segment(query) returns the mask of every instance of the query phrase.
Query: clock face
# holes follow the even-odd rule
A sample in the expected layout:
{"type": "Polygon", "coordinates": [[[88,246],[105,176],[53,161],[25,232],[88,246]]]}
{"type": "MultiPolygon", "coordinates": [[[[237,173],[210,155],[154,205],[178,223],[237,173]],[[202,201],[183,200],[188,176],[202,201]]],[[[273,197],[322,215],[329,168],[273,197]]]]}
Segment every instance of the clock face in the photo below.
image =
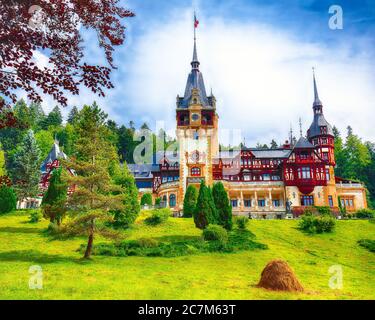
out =
{"type": "Polygon", "coordinates": [[[200,119],[200,115],[196,113],[192,114],[192,120],[194,121],[198,121],[200,119]]]}
{"type": "Polygon", "coordinates": [[[199,161],[200,157],[199,153],[200,152],[196,151],[192,153],[191,156],[192,161],[199,161]]]}

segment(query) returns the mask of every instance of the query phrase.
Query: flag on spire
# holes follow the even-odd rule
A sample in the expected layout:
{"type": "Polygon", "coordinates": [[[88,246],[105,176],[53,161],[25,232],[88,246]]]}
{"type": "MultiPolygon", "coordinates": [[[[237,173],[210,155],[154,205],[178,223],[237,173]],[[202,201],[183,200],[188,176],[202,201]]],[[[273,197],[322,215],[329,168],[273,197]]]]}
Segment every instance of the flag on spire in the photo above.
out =
{"type": "Polygon", "coordinates": [[[199,24],[199,20],[197,18],[195,13],[194,15],[194,27],[195,29],[198,28],[199,24]]]}

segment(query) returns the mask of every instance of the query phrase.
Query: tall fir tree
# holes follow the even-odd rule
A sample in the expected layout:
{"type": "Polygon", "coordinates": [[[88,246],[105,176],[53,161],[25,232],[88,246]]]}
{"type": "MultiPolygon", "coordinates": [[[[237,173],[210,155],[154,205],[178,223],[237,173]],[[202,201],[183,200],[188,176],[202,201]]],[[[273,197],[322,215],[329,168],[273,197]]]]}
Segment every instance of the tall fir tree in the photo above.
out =
{"type": "Polygon", "coordinates": [[[33,130],[35,130],[39,129],[39,126],[41,122],[45,119],[45,114],[43,109],[40,103],[38,103],[32,102],[29,107],[29,111],[30,115],[31,123],[33,130]]]}
{"type": "Polygon", "coordinates": [[[198,198],[196,207],[194,213],[194,220],[196,227],[203,230],[210,224],[216,223],[215,219],[216,213],[212,204],[212,197],[210,194],[210,189],[206,186],[204,181],[202,181],[200,186],[198,198]]]}
{"type": "Polygon", "coordinates": [[[209,186],[207,186],[208,194],[208,201],[212,214],[212,220],[209,222],[213,224],[218,224],[219,222],[219,217],[218,212],[216,208],[213,196],[213,191],[211,187],[209,186]]]}
{"type": "Polygon", "coordinates": [[[40,152],[39,148],[35,139],[33,131],[30,129],[25,136],[21,145],[14,158],[14,165],[13,172],[12,176],[15,184],[15,188],[17,192],[19,200],[23,200],[27,198],[31,198],[37,196],[39,189],[40,175],[41,177],[40,167],[41,163],[40,152]]]}
{"type": "Polygon", "coordinates": [[[189,218],[193,217],[194,213],[197,203],[198,195],[198,191],[196,187],[190,184],[187,188],[184,199],[183,208],[183,217],[185,218],[189,218]]]}
{"type": "Polygon", "coordinates": [[[73,107],[69,113],[68,115],[67,122],[68,123],[72,125],[75,121],[79,112],[77,107],[75,106],[73,106],[73,107]]]}
{"type": "Polygon", "coordinates": [[[42,202],[42,208],[43,214],[45,218],[50,220],[51,223],[56,223],[59,227],[62,221],[65,216],[67,209],[66,205],[68,188],[67,184],[61,179],[62,171],[61,167],[53,171],[49,181],[49,186],[47,190],[44,195],[42,202]]]}
{"type": "Polygon", "coordinates": [[[48,116],[44,118],[40,125],[42,129],[47,130],[48,130],[49,127],[54,126],[61,126],[63,121],[62,114],[60,109],[59,106],[55,106],[52,110],[48,115],[48,116]]]}
{"type": "Polygon", "coordinates": [[[218,224],[222,226],[227,230],[231,230],[233,225],[232,220],[232,207],[231,207],[227,192],[226,191],[223,184],[220,182],[214,184],[212,194],[213,192],[213,196],[217,212],[218,212],[218,224]]]}
{"type": "Polygon", "coordinates": [[[84,258],[90,258],[92,250],[95,235],[100,234],[104,236],[117,236],[103,223],[113,221],[113,217],[110,212],[124,209],[123,198],[121,186],[115,186],[112,182],[109,172],[109,167],[111,162],[116,156],[115,149],[106,139],[108,134],[108,130],[105,125],[107,116],[95,103],[91,106],[84,106],[79,115],[76,126],[78,136],[76,145],[77,153],[77,158],[69,160],[64,162],[64,167],[73,169],[77,175],[72,176],[64,172],[64,181],[69,185],[75,185],[75,192],[68,199],[68,207],[75,220],[67,225],[68,232],[72,234],[84,234],[88,235],[88,240],[84,258]]]}

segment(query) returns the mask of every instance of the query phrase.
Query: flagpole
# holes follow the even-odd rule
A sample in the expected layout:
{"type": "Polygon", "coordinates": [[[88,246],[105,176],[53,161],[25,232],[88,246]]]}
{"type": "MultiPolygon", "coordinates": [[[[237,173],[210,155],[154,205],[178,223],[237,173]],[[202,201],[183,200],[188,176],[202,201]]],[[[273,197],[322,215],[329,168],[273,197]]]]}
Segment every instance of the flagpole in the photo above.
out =
{"type": "Polygon", "coordinates": [[[196,41],[196,24],[195,26],[196,20],[196,13],[194,10],[194,21],[193,25],[194,29],[194,41],[196,41]]]}

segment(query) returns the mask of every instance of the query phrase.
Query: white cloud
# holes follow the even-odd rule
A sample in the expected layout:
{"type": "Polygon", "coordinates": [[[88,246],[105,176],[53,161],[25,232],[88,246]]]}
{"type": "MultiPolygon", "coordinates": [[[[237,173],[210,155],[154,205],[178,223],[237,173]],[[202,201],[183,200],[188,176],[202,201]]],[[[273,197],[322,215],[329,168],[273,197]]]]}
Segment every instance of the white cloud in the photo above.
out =
{"type": "MultiPolygon", "coordinates": [[[[280,143],[286,140],[291,122],[297,134],[299,117],[303,118],[304,132],[308,129],[313,117],[312,111],[313,93],[311,66],[317,67],[317,77],[320,97],[324,104],[326,119],[345,133],[346,126],[350,124],[359,135],[367,139],[375,140],[375,133],[370,119],[374,119],[375,78],[371,71],[372,63],[365,55],[352,53],[353,43],[343,43],[339,48],[331,48],[317,42],[313,43],[298,39],[291,34],[274,28],[273,26],[249,23],[227,22],[220,18],[202,18],[198,34],[198,53],[208,93],[211,86],[218,101],[218,110],[221,128],[242,129],[247,138],[247,144],[253,145],[257,142],[268,143],[273,137],[280,143]]],[[[167,23],[158,25],[152,24],[145,26],[145,32],[132,42],[134,55],[126,66],[126,79],[118,85],[117,94],[121,93],[124,104],[133,108],[119,117],[153,123],[159,120],[166,120],[170,129],[175,127],[175,96],[183,94],[192,56],[192,15],[190,11],[172,13],[167,23]]]]}

